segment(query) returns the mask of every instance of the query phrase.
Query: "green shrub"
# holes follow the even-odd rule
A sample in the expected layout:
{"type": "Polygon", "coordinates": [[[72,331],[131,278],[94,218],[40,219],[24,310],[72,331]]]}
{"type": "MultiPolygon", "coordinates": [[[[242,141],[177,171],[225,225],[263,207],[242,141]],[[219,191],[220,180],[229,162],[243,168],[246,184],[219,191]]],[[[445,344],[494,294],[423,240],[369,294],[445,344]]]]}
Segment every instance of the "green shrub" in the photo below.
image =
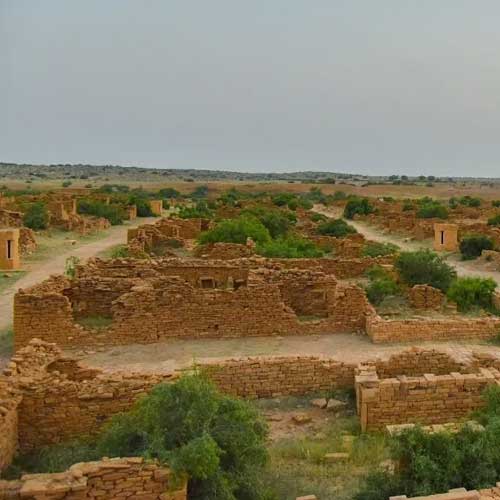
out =
{"type": "Polygon", "coordinates": [[[258,219],[268,230],[272,238],[283,237],[296,222],[296,215],[286,210],[270,209],[258,207],[255,208],[243,210],[241,214],[242,216],[249,215],[258,219]]]}
{"type": "Polygon", "coordinates": [[[70,181],[63,181],[62,183],[62,187],[64,188],[68,187],[73,183],[70,181]]]}
{"type": "Polygon", "coordinates": [[[257,246],[256,250],[258,254],[270,258],[315,258],[323,256],[323,251],[318,248],[314,243],[309,240],[294,235],[290,235],[283,238],[280,238],[266,242],[257,246]]]}
{"type": "Polygon", "coordinates": [[[197,187],[190,193],[189,197],[195,199],[206,198],[208,194],[209,190],[208,186],[204,185],[202,185],[197,187]]]}
{"type": "Polygon", "coordinates": [[[392,279],[388,277],[383,278],[379,278],[374,280],[367,286],[366,290],[366,294],[370,302],[374,305],[379,305],[386,297],[391,296],[397,295],[399,292],[399,288],[396,282],[392,279]]]}
{"type": "Polygon", "coordinates": [[[353,219],[355,215],[367,215],[374,212],[374,208],[369,201],[368,198],[360,198],[354,197],[349,200],[346,205],[344,209],[344,217],[348,219],[353,219]]]}
{"type": "Polygon", "coordinates": [[[373,242],[369,242],[364,246],[363,251],[363,256],[374,257],[392,255],[399,251],[399,247],[396,245],[391,243],[373,242]]]}
{"type": "Polygon", "coordinates": [[[125,213],[122,207],[116,204],[107,204],[101,201],[86,199],[78,200],[77,207],[78,213],[88,215],[105,218],[113,225],[118,225],[122,224],[125,217],[125,213]]]}
{"type": "Polygon", "coordinates": [[[497,214],[489,219],[488,221],[488,225],[493,226],[500,227],[500,214],[497,214]]]}
{"type": "Polygon", "coordinates": [[[35,202],[29,206],[24,214],[23,219],[23,225],[34,230],[39,230],[46,229],[48,225],[49,221],[49,214],[46,205],[42,202],[35,202]]]}
{"type": "Polygon", "coordinates": [[[80,258],[76,256],[70,256],[66,258],[65,265],[65,270],[64,274],[70,279],[74,279],[76,275],[76,269],[77,267],[80,263],[80,258]]]}
{"type": "Polygon", "coordinates": [[[111,250],[110,257],[113,258],[126,258],[130,257],[129,252],[127,245],[118,245],[111,250]]]}
{"type": "Polygon", "coordinates": [[[276,195],[271,198],[273,203],[277,206],[282,207],[287,205],[293,200],[296,198],[294,194],[290,193],[281,193],[276,195]]]}
{"type": "Polygon", "coordinates": [[[210,382],[198,375],[184,377],[172,384],[160,384],[153,389],[150,394],[138,402],[130,412],[113,417],[106,426],[97,446],[100,456],[145,456],[155,458],[167,463],[179,475],[187,474],[189,478],[189,499],[210,500],[222,499],[233,500],[237,499],[256,500],[266,498],[266,492],[262,491],[260,477],[268,458],[265,442],[268,428],[254,408],[247,402],[220,394],[210,382]]]}
{"type": "Polygon", "coordinates": [[[402,211],[409,211],[413,210],[414,206],[412,202],[408,201],[405,201],[402,207],[402,211]]]}
{"type": "Polygon", "coordinates": [[[417,212],[417,218],[433,218],[448,219],[448,211],[446,207],[437,202],[428,202],[430,203],[423,204],[417,212]]]}
{"type": "Polygon", "coordinates": [[[180,192],[173,188],[161,188],[158,193],[161,198],[166,199],[173,198],[177,198],[181,197],[181,196],[180,192]]]}
{"type": "Polygon", "coordinates": [[[255,216],[241,216],[235,219],[227,219],[222,221],[214,228],[201,234],[199,238],[199,243],[203,244],[221,242],[245,244],[248,238],[259,244],[267,243],[270,239],[270,235],[268,230],[255,216]]]}
{"type": "Polygon", "coordinates": [[[492,206],[498,208],[500,207],[500,200],[493,200],[492,202],[492,206]]]}
{"type": "Polygon", "coordinates": [[[346,222],[342,219],[328,219],[327,221],[320,223],[317,227],[317,231],[319,234],[333,236],[339,238],[345,237],[350,234],[353,234],[357,232],[355,228],[351,226],[346,222]]]}
{"type": "Polygon", "coordinates": [[[476,307],[480,307],[486,309],[491,309],[493,294],[497,286],[495,281],[491,278],[469,277],[463,277],[454,281],[448,290],[447,294],[448,298],[456,302],[460,311],[468,311],[476,307]]]}
{"type": "Polygon", "coordinates": [[[209,219],[213,217],[213,212],[209,208],[205,201],[198,201],[194,207],[182,206],[179,211],[178,216],[185,219],[196,218],[204,218],[209,219]]]}
{"type": "Polygon", "coordinates": [[[458,202],[462,205],[472,207],[479,207],[481,204],[481,199],[476,197],[472,197],[468,195],[467,195],[460,198],[459,198],[458,202]]]}
{"type": "Polygon", "coordinates": [[[460,242],[459,246],[463,259],[467,260],[476,258],[480,256],[483,250],[492,250],[494,247],[493,241],[489,237],[482,235],[471,235],[463,238],[460,242]]]}
{"type": "Polygon", "coordinates": [[[317,223],[320,222],[324,222],[328,220],[328,217],[323,214],[317,213],[318,212],[313,212],[310,216],[310,220],[317,223]]]}
{"type": "Polygon", "coordinates": [[[402,252],[396,260],[395,265],[401,277],[408,285],[413,286],[417,284],[427,284],[443,291],[446,291],[456,277],[456,271],[439,256],[435,253],[428,250],[420,250],[413,252],[402,252]]]}

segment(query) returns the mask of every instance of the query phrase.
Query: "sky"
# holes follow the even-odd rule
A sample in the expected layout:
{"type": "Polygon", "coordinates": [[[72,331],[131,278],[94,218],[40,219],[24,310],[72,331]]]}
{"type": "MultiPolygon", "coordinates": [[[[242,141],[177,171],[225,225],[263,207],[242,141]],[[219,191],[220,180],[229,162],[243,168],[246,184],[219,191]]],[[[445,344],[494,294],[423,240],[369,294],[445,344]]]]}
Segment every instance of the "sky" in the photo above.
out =
{"type": "Polygon", "coordinates": [[[496,0],[57,0],[0,0],[0,161],[24,163],[80,163],[134,165],[147,167],[217,169],[256,172],[278,172],[313,170],[381,175],[390,174],[500,177],[500,2],[496,0]]]}

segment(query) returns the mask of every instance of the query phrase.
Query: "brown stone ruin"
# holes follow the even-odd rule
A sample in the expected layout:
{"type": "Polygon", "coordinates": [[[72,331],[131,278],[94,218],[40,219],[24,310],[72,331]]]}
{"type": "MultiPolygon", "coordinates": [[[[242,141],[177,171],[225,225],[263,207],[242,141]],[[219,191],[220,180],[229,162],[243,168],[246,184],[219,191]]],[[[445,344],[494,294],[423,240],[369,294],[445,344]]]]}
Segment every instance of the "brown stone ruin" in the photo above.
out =
{"type": "MultiPolygon", "coordinates": [[[[198,365],[198,369],[206,373],[223,392],[247,398],[300,395],[337,388],[355,388],[359,415],[363,430],[379,430],[391,424],[419,422],[425,424],[436,424],[463,419],[482,405],[481,393],[488,384],[500,384],[500,359],[493,356],[472,354],[460,357],[436,350],[412,348],[389,357],[361,363],[347,363],[331,358],[308,356],[275,356],[221,360],[198,365]]],[[[53,344],[34,339],[15,355],[0,378],[0,397],[2,401],[0,416],[0,470],[10,464],[16,451],[33,451],[42,447],[96,432],[113,414],[130,409],[134,402],[158,383],[169,383],[179,376],[178,372],[151,374],[102,371],[83,364],[63,353],[53,344]]],[[[13,481],[0,481],[0,498],[72,499],[100,497],[104,500],[130,495],[126,478],[137,478],[133,486],[153,500],[186,500],[186,483],[176,486],[167,467],[138,458],[121,458],[75,465],[66,472],[55,474],[30,474],[13,481]]]]}
{"type": "Polygon", "coordinates": [[[20,267],[20,254],[19,245],[20,231],[17,229],[0,229],[0,270],[18,270],[20,267]]]}
{"type": "Polygon", "coordinates": [[[434,226],[434,250],[439,251],[448,251],[453,252],[458,250],[458,224],[453,224],[435,223],[434,226]]]}
{"type": "Polygon", "coordinates": [[[150,261],[138,261],[119,259],[108,261],[93,260],[89,265],[77,267],[77,278],[54,277],[28,290],[19,290],[15,297],[14,312],[15,345],[17,350],[36,337],[64,346],[105,345],[154,342],[173,337],[232,337],[347,332],[364,331],[367,316],[374,313],[362,289],[356,285],[340,281],[330,274],[306,269],[286,269],[276,263],[247,259],[232,261],[187,260],[167,258],[150,261]],[[109,318],[109,325],[99,331],[82,326],[81,320],[90,317],[109,318]]]}

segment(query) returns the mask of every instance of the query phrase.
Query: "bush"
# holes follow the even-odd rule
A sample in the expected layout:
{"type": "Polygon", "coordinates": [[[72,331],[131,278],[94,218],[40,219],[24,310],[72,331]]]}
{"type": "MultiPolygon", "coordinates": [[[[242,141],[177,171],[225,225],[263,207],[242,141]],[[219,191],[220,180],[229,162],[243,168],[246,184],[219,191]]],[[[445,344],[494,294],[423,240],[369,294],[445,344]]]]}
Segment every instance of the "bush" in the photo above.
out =
{"type": "Polygon", "coordinates": [[[39,230],[46,229],[48,225],[49,221],[49,214],[46,205],[42,202],[37,202],[30,205],[26,211],[23,217],[23,225],[34,230],[39,230]]]}
{"type": "Polygon", "coordinates": [[[285,210],[269,209],[258,207],[256,208],[244,210],[241,215],[248,215],[256,217],[268,230],[272,238],[277,238],[285,235],[296,221],[296,216],[291,212],[285,210]]]}
{"type": "Polygon", "coordinates": [[[129,204],[136,205],[137,209],[137,217],[151,217],[154,215],[151,208],[150,202],[146,199],[132,196],[129,200],[129,204]]]}
{"type": "Polygon", "coordinates": [[[178,216],[185,219],[196,218],[205,218],[207,219],[212,218],[213,214],[205,201],[198,201],[194,207],[190,207],[182,206],[179,211],[178,216]]]}
{"type": "Polygon", "coordinates": [[[499,214],[492,217],[488,220],[488,225],[493,226],[500,227],[500,214],[499,214]]]}
{"type": "Polygon", "coordinates": [[[295,195],[291,193],[281,193],[272,197],[272,202],[277,206],[282,207],[288,205],[291,201],[295,199],[295,195]]]}
{"type": "Polygon", "coordinates": [[[306,239],[295,236],[287,236],[287,237],[269,241],[265,243],[258,245],[256,250],[258,254],[270,258],[315,258],[323,256],[323,251],[318,248],[314,243],[306,239]]]}
{"type": "Polygon", "coordinates": [[[368,198],[360,198],[354,197],[349,200],[346,205],[344,209],[344,217],[348,219],[353,219],[355,215],[367,215],[374,212],[374,208],[369,201],[368,198]]]}
{"type": "Polygon", "coordinates": [[[399,292],[399,288],[396,282],[392,279],[388,277],[374,279],[366,288],[366,294],[369,301],[374,305],[379,305],[386,297],[391,296],[397,295],[399,292]]]}
{"type": "Polygon", "coordinates": [[[68,187],[73,183],[70,181],[65,181],[63,182],[62,183],[62,187],[64,188],[68,187]]]}
{"type": "Polygon", "coordinates": [[[369,242],[364,246],[363,251],[363,256],[374,257],[392,255],[398,252],[400,248],[396,245],[391,243],[369,242]]]}
{"type": "Polygon", "coordinates": [[[159,190],[159,196],[164,199],[174,198],[178,198],[181,196],[180,192],[173,188],[163,188],[159,190]]]}
{"type": "Polygon", "coordinates": [[[99,456],[147,456],[165,462],[180,476],[187,474],[189,478],[189,499],[210,500],[222,499],[233,500],[237,499],[256,500],[266,498],[266,493],[262,489],[261,475],[268,458],[265,442],[267,431],[266,425],[252,406],[244,401],[220,394],[210,382],[198,375],[184,377],[172,384],[161,384],[155,387],[148,396],[138,402],[130,412],[113,417],[106,427],[98,442],[99,456]]]}
{"type": "Polygon", "coordinates": [[[500,206],[500,200],[493,200],[492,202],[492,206],[495,207],[499,208],[500,206]]]}
{"type": "Polygon", "coordinates": [[[114,204],[107,204],[103,202],[95,200],[90,200],[79,200],[77,206],[77,212],[81,214],[92,215],[98,217],[102,217],[108,220],[113,225],[118,225],[122,224],[125,217],[125,213],[121,206],[114,204]]]}
{"type": "Polygon", "coordinates": [[[456,277],[456,271],[439,256],[435,253],[428,250],[419,250],[414,252],[402,252],[396,260],[395,265],[398,270],[401,277],[408,285],[413,286],[417,284],[427,284],[443,291],[447,290],[456,277]]]}
{"type": "Polygon", "coordinates": [[[479,207],[481,204],[481,199],[476,197],[472,197],[467,195],[462,197],[458,200],[461,205],[472,207],[479,207]]]}
{"type": "Polygon", "coordinates": [[[463,259],[467,260],[476,258],[480,256],[483,250],[491,250],[494,248],[493,241],[486,236],[482,235],[470,235],[462,239],[459,246],[463,259]]]}
{"type": "Polygon", "coordinates": [[[208,194],[209,190],[208,186],[204,185],[202,185],[197,187],[190,193],[190,197],[195,199],[206,198],[208,194]]]}
{"type": "Polygon", "coordinates": [[[446,207],[437,202],[432,202],[422,205],[416,214],[418,218],[437,218],[444,219],[448,218],[448,211],[446,207]]]}
{"type": "Polygon", "coordinates": [[[456,302],[460,311],[469,311],[475,307],[480,307],[486,309],[491,309],[493,294],[497,286],[495,281],[490,278],[468,277],[459,278],[449,287],[447,294],[448,298],[456,302]]]}
{"type": "Polygon", "coordinates": [[[319,234],[333,236],[339,238],[344,237],[350,234],[353,234],[357,232],[355,228],[351,226],[342,219],[331,219],[319,224],[317,228],[317,231],[319,234]]]}
{"type": "Polygon", "coordinates": [[[247,238],[251,238],[255,242],[259,244],[267,243],[270,239],[270,235],[268,230],[255,216],[241,216],[235,219],[227,219],[222,221],[214,228],[201,234],[199,238],[199,243],[203,244],[221,242],[246,244],[247,238]]]}
{"type": "Polygon", "coordinates": [[[320,222],[324,222],[328,220],[328,217],[323,214],[315,212],[314,211],[311,215],[310,213],[310,219],[311,221],[316,223],[320,222]]]}

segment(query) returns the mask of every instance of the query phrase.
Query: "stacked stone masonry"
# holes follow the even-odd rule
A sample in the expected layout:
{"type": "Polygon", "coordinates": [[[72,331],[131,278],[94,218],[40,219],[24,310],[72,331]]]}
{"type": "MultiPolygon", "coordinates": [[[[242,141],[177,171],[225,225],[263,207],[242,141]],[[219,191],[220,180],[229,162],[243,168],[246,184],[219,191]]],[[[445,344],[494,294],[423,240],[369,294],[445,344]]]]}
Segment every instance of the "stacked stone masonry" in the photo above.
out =
{"type": "Polygon", "coordinates": [[[185,261],[178,259],[161,259],[157,261],[110,260],[109,262],[97,261],[77,270],[77,279],[71,280],[61,277],[54,277],[28,290],[18,290],[14,303],[15,349],[25,346],[34,337],[66,346],[105,345],[136,343],[149,343],[172,337],[229,337],[308,334],[364,331],[367,316],[374,313],[362,289],[355,285],[339,281],[332,275],[310,270],[288,270],[275,263],[265,268],[255,267],[248,258],[237,261],[185,261]],[[98,330],[83,327],[76,321],[91,316],[108,317],[111,323],[108,327],[98,330]]]}
{"type": "Polygon", "coordinates": [[[412,307],[416,309],[427,310],[437,310],[441,309],[444,303],[444,294],[440,290],[428,285],[416,285],[409,290],[409,300],[412,307]]]}
{"type": "Polygon", "coordinates": [[[185,480],[179,486],[170,469],[153,462],[148,462],[138,457],[130,457],[74,464],[68,471],[61,473],[24,475],[20,480],[8,481],[0,481],[0,500],[14,500],[18,499],[39,500],[84,500],[88,499],[111,500],[121,499],[138,500],[187,500],[187,485],[185,480]]]}

